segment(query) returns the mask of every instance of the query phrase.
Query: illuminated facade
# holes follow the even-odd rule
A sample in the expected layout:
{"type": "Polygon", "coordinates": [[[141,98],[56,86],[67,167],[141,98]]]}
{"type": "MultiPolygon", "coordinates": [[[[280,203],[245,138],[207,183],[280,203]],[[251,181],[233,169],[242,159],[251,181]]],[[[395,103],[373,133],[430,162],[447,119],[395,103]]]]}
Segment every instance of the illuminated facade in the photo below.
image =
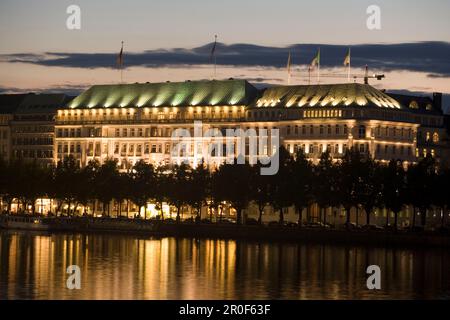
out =
{"type": "MultiPolygon", "coordinates": [[[[174,129],[185,129],[193,133],[195,120],[203,121],[203,129],[216,128],[223,132],[227,129],[267,129],[270,135],[271,129],[280,129],[280,143],[293,153],[302,148],[310,159],[317,160],[324,151],[328,150],[334,158],[340,158],[348,148],[355,148],[362,153],[370,153],[376,160],[388,161],[394,158],[413,163],[418,159],[418,137],[423,121],[437,124],[433,130],[429,129],[430,139],[443,138],[443,117],[431,102],[431,109],[420,113],[420,122],[416,109],[406,106],[391,96],[368,85],[355,83],[328,85],[277,86],[260,91],[244,80],[229,80],[221,81],[197,81],[93,86],[76,98],[65,108],[58,110],[55,126],[54,161],[58,161],[71,154],[83,165],[95,158],[101,162],[108,158],[116,158],[123,170],[141,159],[157,164],[163,164],[171,161],[172,135],[174,129]]],[[[202,143],[202,148],[211,141],[211,137],[191,143],[202,143]]],[[[258,150],[259,153],[270,154],[270,150],[258,150]]],[[[193,165],[194,154],[188,154],[193,165]]],[[[439,152],[433,151],[435,157],[439,157],[439,152]]],[[[225,160],[219,157],[218,162],[225,160]]]]}

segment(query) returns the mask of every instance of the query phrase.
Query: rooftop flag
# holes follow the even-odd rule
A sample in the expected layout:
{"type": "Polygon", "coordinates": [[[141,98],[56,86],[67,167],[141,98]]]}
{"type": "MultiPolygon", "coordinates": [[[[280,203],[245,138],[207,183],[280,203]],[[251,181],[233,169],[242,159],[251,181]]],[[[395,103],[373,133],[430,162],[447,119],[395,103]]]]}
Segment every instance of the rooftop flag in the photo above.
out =
{"type": "Polygon", "coordinates": [[[210,57],[210,62],[213,62],[214,66],[214,74],[213,79],[215,79],[217,75],[216,68],[216,58],[215,54],[217,43],[217,35],[215,35],[215,40],[213,46],[211,50],[210,57]]]}
{"type": "Polygon", "coordinates": [[[214,57],[215,59],[215,54],[217,42],[217,35],[215,35],[215,39],[210,55],[210,60],[211,62],[214,57]]]}
{"type": "Polygon", "coordinates": [[[122,41],[121,49],[118,55],[117,60],[117,64],[119,68],[122,68],[123,66],[123,44],[124,42],[122,41]]]}
{"type": "Polygon", "coordinates": [[[348,67],[347,70],[347,74],[348,82],[350,82],[351,74],[351,50],[349,47],[348,52],[344,60],[344,66],[348,67]]]}
{"type": "Polygon", "coordinates": [[[345,56],[344,63],[343,62],[344,66],[350,66],[351,60],[351,50],[349,47],[347,55],[345,56]]]}
{"type": "Polygon", "coordinates": [[[314,58],[311,63],[311,67],[313,68],[317,66],[320,66],[320,48],[319,48],[317,53],[315,57],[314,58]]]}
{"type": "Polygon", "coordinates": [[[288,85],[290,84],[291,70],[291,54],[290,50],[288,54],[287,67],[288,81],[288,85]]]}

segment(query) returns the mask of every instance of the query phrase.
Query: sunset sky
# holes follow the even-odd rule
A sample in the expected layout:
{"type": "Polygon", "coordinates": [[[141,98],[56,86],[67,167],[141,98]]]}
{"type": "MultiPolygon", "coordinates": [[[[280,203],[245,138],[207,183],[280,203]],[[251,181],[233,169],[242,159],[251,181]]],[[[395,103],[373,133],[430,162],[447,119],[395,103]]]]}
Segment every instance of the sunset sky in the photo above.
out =
{"type": "Polygon", "coordinates": [[[348,47],[352,47],[352,74],[362,75],[365,63],[369,65],[370,73],[385,73],[386,80],[370,82],[378,88],[424,92],[439,91],[450,95],[450,0],[413,1],[399,0],[318,0],[314,1],[282,0],[273,1],[265,0],[254,1],[234,0],[221,1],[209,0],[133,0],[123,1],[51,0],[30,1],[18,0],[1,0],[0,5],[0,92],[61,91],[76,93],[93,84],[120,82],[120,74],[115,65],[121,41],[125,41],[124,56],[125,69],[123,76],[125,82],[150,82],[204,79],[210,79],[214,73],[208,57],[216,33],[220,44],[217,48],[217,78],[246,78],[257,84],[287,84],[286,64],[288,52],[292,53],[293,71],[291,84],[306,84],[308,80],[307,66],[320,46],[322,54],[321,83],[347,82],[342,62],[348,47]],[[75,4],[81,8],[81,30],[70,30],[66,28],[67,6],[75,4]],[[381,30],[370,30],[366,27],[367,7],[374,4],[381,8],[381,30]]]}

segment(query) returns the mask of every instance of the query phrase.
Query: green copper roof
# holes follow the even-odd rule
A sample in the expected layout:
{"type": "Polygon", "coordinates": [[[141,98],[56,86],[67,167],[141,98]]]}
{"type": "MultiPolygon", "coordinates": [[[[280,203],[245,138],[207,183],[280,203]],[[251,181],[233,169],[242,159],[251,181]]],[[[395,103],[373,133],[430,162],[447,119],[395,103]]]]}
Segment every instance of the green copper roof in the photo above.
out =
{"type": "Polygon", "coordinates": [[[353,83],[348,84],[312,85],[286,86],[282,86],[272,87],[265,90],[262,95],[256,102],[256,107],[325,107],[360,106],[394,108],[398,109],[403,108],[400,103],[391,97],[369,85],[353,83]]]}
{"type": "Polygon", "coordinates": [[[253,101],[257,94],[257,90],[245,80],[235,80],[231,79],[222,81],[198,81],[151,83],[122,84],[114,85],[96,85],[90,88],[68,104],[68,108],[89,108],[112,107],[149,107],[172,106],[176,107],[191,106],[219,106],[246,105],[253,101]]]}

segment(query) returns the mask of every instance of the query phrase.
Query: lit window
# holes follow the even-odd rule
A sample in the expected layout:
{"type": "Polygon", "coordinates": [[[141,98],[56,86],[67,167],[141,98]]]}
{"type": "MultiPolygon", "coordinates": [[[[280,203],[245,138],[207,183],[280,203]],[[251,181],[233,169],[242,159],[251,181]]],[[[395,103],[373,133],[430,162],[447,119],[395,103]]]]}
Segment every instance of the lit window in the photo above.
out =
{"type": "Polygon", "coordinates": [[[418,109],[419,107],[417,102],[413,100],[413,101],[410,102],[409,107],[409,108],[414,109],[418,109]]]}
{"type": "Polygon", "coordinates": [[[434,143],[438,143],[439,141],[439,135],[436,131],[434,134],[433,132],[433,141],[434,143]]]}

